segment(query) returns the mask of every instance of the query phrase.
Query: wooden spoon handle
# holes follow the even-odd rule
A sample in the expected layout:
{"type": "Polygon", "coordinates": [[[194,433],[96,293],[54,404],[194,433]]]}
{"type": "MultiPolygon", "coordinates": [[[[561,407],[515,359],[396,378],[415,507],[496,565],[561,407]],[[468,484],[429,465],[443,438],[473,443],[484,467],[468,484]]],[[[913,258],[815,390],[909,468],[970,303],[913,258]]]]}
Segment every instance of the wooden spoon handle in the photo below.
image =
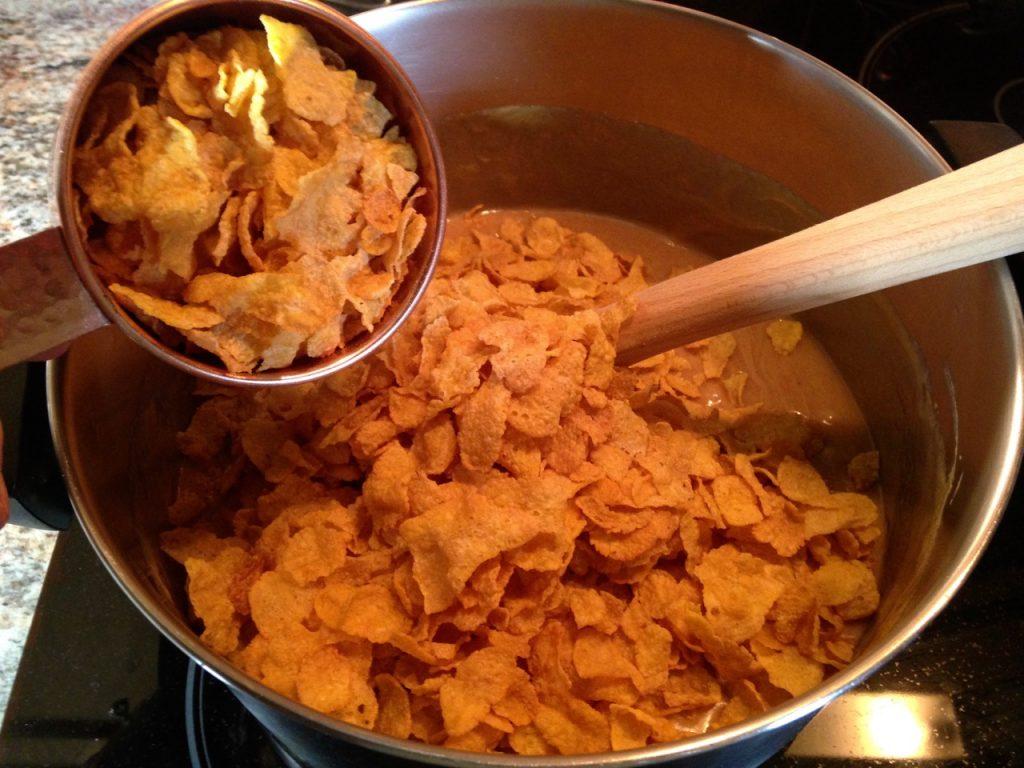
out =
{"type": "Polygon", "coordinates": [[[622,326],[616,362],[627,365],[691,342],[745,326],[1024,251],[1024,149],[1021,145],[897,194],[783,238],[654,285],[636,294],[636,313],[622,326]]]}

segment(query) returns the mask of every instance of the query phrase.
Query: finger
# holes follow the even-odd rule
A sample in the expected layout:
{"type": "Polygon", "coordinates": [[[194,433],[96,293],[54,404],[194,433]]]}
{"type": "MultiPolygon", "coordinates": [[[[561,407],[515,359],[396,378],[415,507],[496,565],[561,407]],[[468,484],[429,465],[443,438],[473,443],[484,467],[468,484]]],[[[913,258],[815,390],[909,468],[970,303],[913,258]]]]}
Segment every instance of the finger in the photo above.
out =
{"type": "Polygon", "coordinates": [[[1,475],[0,477],[0,529],[4,526],[8,520],[9,516],[9,503],[7,490],[1,475]]]}
{"type": "MultiPolygon", "coordinates": [[[[2,474],[0,474],[0,528],[6,523],[9,517],[9,503],[7,490],[3,480],[2,474]]],[[[2,424],[0,424],[0,470],[2,470],[3,440],[3,433],[2,424]]]]}

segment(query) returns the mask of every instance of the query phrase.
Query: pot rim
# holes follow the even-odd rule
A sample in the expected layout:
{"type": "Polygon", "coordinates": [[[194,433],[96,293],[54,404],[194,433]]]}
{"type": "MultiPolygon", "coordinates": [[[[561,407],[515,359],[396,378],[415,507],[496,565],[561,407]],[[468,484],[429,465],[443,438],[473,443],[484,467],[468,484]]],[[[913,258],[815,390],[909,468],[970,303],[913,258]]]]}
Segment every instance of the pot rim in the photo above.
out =
{"type": "MultiPolygon", "coordinates": [[[[165,637],[220,681],[254,699],[302,718],[312,728],[366,748],[404,759],[442,765],[532,768],[542,766],[577,767],[601,765],[638,766],[707,752],[737,744],[754,735],[776,731],[809,716],[870,675],[900,652],[949,602],[976,565],[999,522],[1010,495],[1020,466],[1024,417],[1024,318],[1006,262],[999,261],[980,267],[994,271],[996,296],[1011,316],[1008,325],[1013,351],[1012,424],[995,480],[985,492],[976,530],[954,572],[931,590],[913,618],[871,652],[856,658],[849,666],[810,691],[760,715],[721,729],[681,740],[631,750],[578,755],[530,757],[508,754],[466,752],[383,735],[331,718],[274,691],[245,674],[201,644],[197,635],[180,621],[170,619],[155,600],[149,598],[134,575],[121,567],[85,507],[83,490],[71,466],[63,426],[65,421],[61,385],[64,362],[59,359],[47,363],[47,395],[51,432],[71,501],[84,531],[106,568],[131,601],[165,637]]],[[[567,4],[613,4],[638,6],[649,12],[668,14],[681,13],[735,35],[740,35],[786,59],[811,67],[842,88],[845,97],[872,111],[903,135],[931,162],[936,176],[951,170],[942,157],[908,122],[865,88],[829,65],[779,39],[707,13],[648,0],[562,0],[567,4]]],[[[376,17],[386,17],[406,9],[436,4],[447,0],[416,0],[396,6],[387,6],[353,16],[357,23],[376,17]]]]}

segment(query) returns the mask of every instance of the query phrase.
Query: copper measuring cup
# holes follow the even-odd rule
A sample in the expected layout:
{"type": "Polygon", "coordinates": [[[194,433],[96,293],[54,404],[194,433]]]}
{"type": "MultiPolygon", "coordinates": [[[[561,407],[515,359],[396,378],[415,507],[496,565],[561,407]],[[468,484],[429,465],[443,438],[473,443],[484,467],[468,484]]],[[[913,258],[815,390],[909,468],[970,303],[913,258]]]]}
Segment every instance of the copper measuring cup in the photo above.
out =
{"type": "Polygon", "coordinates": [[[446,191],[438,142],[416,90],[397,62],[376,40],[341,13],[315,0],[164,0],[126,23],[103,45],[83,71],[62,116],[55,141],[50,194],[59,225],[0,248],[0,369],[51,350],[110,322],[162,360],[199,377],[230,384],[269,385],[309,382],[351,365],[377,350],[409,315],[423,295],[433,273],[442,240],[446,214],[446,191]],[[416,203],[428,223],[422,240],[409,260],[409,272],[377,326],[331,356],[261,373],[233,374],[221,367],[191,357],[167,346],[116,301],[92,268],[76,219],[72,180],[72,160],[82,120],[92,96],[115,61],[134,44],[147,37],[162,38],[177,32],[199,32],[225,25],[258,28],[261,13],[305,26],[320,45],[336,51],[360,76],[377,84],[377,97],[386,105],[419,159],[420,184],[427,192],[416,203]]]}

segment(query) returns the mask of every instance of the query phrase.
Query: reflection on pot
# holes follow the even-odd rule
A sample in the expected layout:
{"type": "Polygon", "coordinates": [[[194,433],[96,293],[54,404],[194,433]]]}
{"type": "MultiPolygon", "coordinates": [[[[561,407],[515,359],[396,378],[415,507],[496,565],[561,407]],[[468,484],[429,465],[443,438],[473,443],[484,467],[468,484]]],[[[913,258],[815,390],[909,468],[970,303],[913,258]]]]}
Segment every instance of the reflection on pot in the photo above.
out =
{"type": "Polygon", "coordinates": [[[840,698],[817,715],[792,743],[786,754],[793,757],[878,759],[883,760],[948,760],[964,758],[964,749],[952,701],[948,695],[936,693],[852,693],[840,698]]]}

